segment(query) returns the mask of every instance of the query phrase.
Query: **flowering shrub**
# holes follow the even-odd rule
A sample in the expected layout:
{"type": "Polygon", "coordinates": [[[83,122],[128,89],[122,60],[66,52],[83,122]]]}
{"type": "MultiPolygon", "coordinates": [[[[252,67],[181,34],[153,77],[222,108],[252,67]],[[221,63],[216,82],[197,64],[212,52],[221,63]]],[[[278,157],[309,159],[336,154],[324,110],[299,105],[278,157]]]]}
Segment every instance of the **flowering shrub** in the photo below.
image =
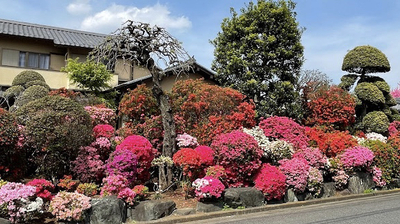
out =
{"type": "Polygon", "coordinates": [[[370,140],[378,140],[382,142],[386,143],[387,139],[387,137],[386,137],[381,134],[373,132],[369,133],[367,133],[366,136],[367,139],[370,140]]]}
{"type": "Polygon", "coordinates": [[[318,168],[312,167],[310,167],[309,172],[307,183],[307,189],[311,192],[315,194],[316,196],[320,195],[322,189],[323,177],[322,173],[321,172],[318,168]]]}
{"type": "Polygon", "coordinates": [[[308,164],[313,167],[320,169],[323,169],[325,166],[327,162],[327,158],[323,155],[319,149],[307,147],[302,149],[297,150],[295,154],[293,154],[292,158],[301,158],[307,160],[308,164]]]}
{"type": "Polygon", "coordinates": [[[382,178],[382,172],[378,167],[374,166],[372,170],[373,180],[377,186],[382,187],[386,185],[386,181],[382,178]]]}
{"type": "Polygon", "coordinates": [[[95,138],[104,137],[109,139],[115,135],[115,130],[113,126],[106,124],[98,124],[100,125],[96,125],[93,129],[93,134],[95,138]]]}
{"type": "Polygon", "coordinates": [[[137,160],[137,156],[129,150],[127,149],[119,149],[121,150],[114,151],[110,156],[106,163],[106,169],[107,175],[121,175],[125,177],[128,181],[129,184],[131,184],[135,181],[137,173],[137,166],[138,162],[137,160]]]}
{"type": "Polygon", "coordinates": [[[37,189],[33,186],[28,186],[21,183],[8,182],[7,184],[3,185],[0,189],[0,205],[6,204],[8,212],[9,219],[12,223],[25,220],[27,214],[26,207],[30,201],[29,198],[35,195],[37,189]]]}
{"type": "Polygon", "coordinates": [[[82,220],[83,216],[83,212],[91,207],[90,198],[82,194],[69,192],[61,191],[53,198],[50,204],[50,208],[49,209],[52,214],[56,216],[57,220],[70,221],[78,221],[82,220]]]}
{"type": "Polygon", "coordinates": [[[15,167],[15,161],[21,160],[20,152],[16,150],[16,146],[18,142],[19,138],[19,131],[16,118],[14,114],[7,111],[0,107],[0,176],[5,177],[7,172],[11,169],[17,171],[18,167],[15,167]]]}
{"type": "Polygon", "coordinates": [[[209,176],[200,179],[196,179],[192,184],[192,185],[195,189],[195,193],[196,197],[199,201],[203,199],[210,198],[220,198],[222,194],[225,189],[225,187],[220,180],[209,176]]]}
{"type": "Polygon", "coordinates": [[[293,145],[283,140],[276,140],[271,142],[268,148],[267,153],[264,150],[264,155],[266,154],[268,155],[267,158],[270,159],[273,164],[277,164],[279,160],[286,159],[290,159],[295,151],[293,145]]]}
{"type": "Polygon", "coordinates": [[[91,118],[93,126],[95,126],[99,124],[106,124],[115,125],[116,115],[115,111],[112,109],[108,108],[103,105],[97,105],[95,106],[87,106],[84,108],[89,114],[91,118]]]}
{"type": "Polygon", "coordinates": [[[310,113],[305,122],[309,125],[326,125],[331,126],[338,129],[343,129],[355,122],[355,111],[356,101],[354,97],[346,91],[339,87],[335,86],[331,86],[330,88],[321,88],[312,94],[308,94],[309,100],[307,103],[307,108],[310,113]]]}
{"type": "Polygon", "coordinates": [[[263,152],[258,146],[257,141],[255,141],[253,137],[240,131],[235,131],[225,134],[221,134],[216,137],[212,143],[211,148],[214,149],[214,156],[216,160],[216,164],[220,165],[224,167],[227,174],[227,185],[230,187],[235,187],[244,186],[248,185],[249,178],[260,168],[261,164],[261,159],[263,152]]]}
{"type": "Polygon", "coordinates": [[[200,158],[200,161],[201,165],[206,166],[210,166],[214,164],[214,155],[213,157],[214,152],[210,147],[206,146],[199,146],[195,148],[195,151],[199,154],[200,158]]]}
{"type": "Polygon", "coordinates": [[[398,86],[394,89],[390,91],[390,94],[395,98],[400,98],[400,86],[398,83],[398,86]]]}
{"type": "Polygon", "coordinates": [[[265,136],[264,131],[258,126],[256,126],[250,129],[244,128],[243,127],[243,132],[252,136],[257,142],[260,148],[263,149],[264,153],[264,157],[268,158],[271,155],[270,150],[270,145],[271,143],[269,139],[265,136]]]}
{"type": "Polygon", "coordinates": [[[50,191],[53,191],[55,187],[51,182],[44,179],[35,179],[25,184],[28,186],[32,186],[36,187],[36,193],[35,191],[36,196],[44,199],[49,201],[52,199],[52,195],[50,191]]]}
{"type": "Polygon", "coordinates": [[[307,186],[310,167],[308,164],[307,160],[300,158],[293,158],[290,160],[285,159],[280,161],[279,162],[280,166],[279,167],[282,172],[286,175],[286,184],[288,188],[292,188],[295,192],[300,193],[304,192],[307,186]]]}
{"type": "Polygon", "coordinates": [[[104,164],[100,157],[97,149],[93,147],[89,146],[81,147],[81,148],[77,157],[73,162],[72,160],[72,165],[71,169],[76,176],[77,176],[79,180],[86,183],[91,182],[99,182],[103,178],[105,169],[104,168],[104,164]]]}
{"type": "Polygon", "coordinates": [[[262,168],[259,170],[254,179],[255,186],[258,190],[262,191],[265,196],[266,200],[278,199],[279,200],[284,196],[286,189],[286,176],[276,167],[266,163],[267,164],[263,164],[262,168]]]}
{"type": "Polygon", "coordinates": [[[59,180],[59,183],[56,185],[61,189],[70,192],[76,191],[75,190],[79,183],[78,181],[74,180],[72,180],[72,176],[70,175],[64,175],[64,178],[59,180]]]}
{"type": "Polygon", "coordinates": [[[173,155],[173,160],[175,164],[183,169],[183,173],[184,175],[190,177],[188,178],[193,178],[194,173],[200,168],[201,163],[201,159],[199,154],[196,150],[189,148],[183,148],[179,150],[173,155]]]}
{"type": "Polygon", "coordinates": [[[111,175],[103,179],[103,186],[101,189],[100,195],[102,196],[117,195],[124,189],[128,187],[128,180],[124,177],[120,175],[111,175]]]}
{"type": "Polygon", "coordinates": [[[361,146],[355,146],[357,147],[350,148],[346,150],[345,151],[341,156],[340,154],[340,159],[344,167],[345,168],[349,170],[364,170],[369,168],[372,164],[374,157],[374,156],[373,152],[369,149],[365,147],[361,146]]]}
{"type": "MultiPolygon", "coordinates": [[[[394,121],[390,123],[388,128],[389,136],[394,136],[398,134],[400,130],[400,121],[394,121]]],[[[400,89],[399,91],[399,98],[400,96],[400,89]]]]}
{"type": "Polygon", "coordinates": [[[186,133],[182,134],[178,134],[177,139],[176,137],[178,147],[197,147],[198,145],[197,139],[186,133]]]}
{"type": "Polygon", "coordinates": [[[79,92],[75,92],[71,90],[69,90],[64,87],[60,88],[56,90],[53,90],[49,92],[49,95],[53,96],[56,95],[68,98],[75,100],[80,94],[79,92]]]}
{"type": "MultiPolygon", "coordinates": [[[[103,161],[105,161],[108,157],[112,150],[112,143],[108,138],[104,137],[97,137],[95,141],[90,144],[90,146],[97,149],[97,153],[100,157],[99,158],[103,161]]],[[[113,140],[116,138],[112,138],[113,140]]]]}
{"type": "Polygon", "coordinates": [[[334,176],[332,176],[333,181],[334,180],[336,188],[340,190],[344,189],[346,186],[348,182],[349,177],[344,170],[338,170],[334,176]]]}
{"type": "Polygon", "coordinates": [[[135,191],[134,191],[131,189],[127,187],[123,189],[119,192],[117,197],[123,200],[127,203],[132,206],[133,205],[134,205],[136,195],[135,191]]]}
{"type": "Polygon", "coordinates": [[[273,116],[262,120],[259,124],[259,128],[263,129],[265,135],[269,138],[284,140],[290,143],[292,143],[295,148],[300,148],[304,147],[308,145],[308,137],[306,136],[304,127],[303,127],[290,118],[284,117],[273,116]]]}
{"type": "Polygon", "coordinates": [[[98,186],[96,184],[92,183],[82,183],[80,184],[79,184],[76,190],[77,192],[86,196],[91,197],[97,194],[98,188],[98,186]]]}
{"type": "Polygon", "coordinates": [[[334,131],[330,133],[326,133],[321,129],[317,127],[311,128],[306,128],[306,133],[310,140],[310,146],[313,147],[319,148],[326,156],[330,157],[334,157],[344,151],[345,149],[356,146],[358,144],[357,140],[346,131],[345,132],[339,131],[334,131]]]}
{"type": "Polygon", "coordinates": [[[206,169],[206,176],[210,176],[214,178],[222,180],[222,181],[226,179],[226,175],[227,175],[224,167],[219,165],[214,165],[216,166],[211,166],[206,169]]]}
{"type": "Polygon", "coordinates": [[[136,198],[139,200],[144,200],[149,197],[149,188],[143,185],[137,185],[132,189],[136,194],[136,198]]]}
{"type": "Polygon", "coordinates": [[[131,135],[124,139],[122,143],[116,147],[116,151],[124,149],[128,149],[129,150],[137,156],[138,165],[137,169],[137,173],[138,173],[137,179],[144,182],[148,180],[150,176],[149,170],[151,166],[151,163],[155,156],[156,151],[155,150],[147,139],[141,136],[135,135],[131,135]]]}

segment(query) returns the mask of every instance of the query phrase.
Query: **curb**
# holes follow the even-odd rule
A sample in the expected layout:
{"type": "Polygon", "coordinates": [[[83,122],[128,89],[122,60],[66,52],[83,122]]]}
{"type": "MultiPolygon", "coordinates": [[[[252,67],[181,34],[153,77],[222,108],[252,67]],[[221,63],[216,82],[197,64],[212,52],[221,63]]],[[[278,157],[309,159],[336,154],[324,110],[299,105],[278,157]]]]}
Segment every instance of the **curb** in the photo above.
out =
{"type": "Polygon", "coordinates": [[[221,211],[206,213],[199,213],[191,215],[183,216],[170,216],[162,218],[157,220],[142,222],[136,222],[134,223],[165,224],[171,224],[187,222],[205,220],[215,218],[247,214],[269,211],[288,208],[299,207],[309,205],[321,204],[325,203],[342,201],[354,199],[365,198],[396,193],[400,193],[400,189],[395,189],[391,190],[384,190],[376,191],[372,193],[361,194],[357,194],[344,196],[337,196],[333,197],[316,199],[312,200],[304,201],[292,202],[281,204],[266,205],[264,206],[251,208],[228,210],[230,211],[221,211]]]}

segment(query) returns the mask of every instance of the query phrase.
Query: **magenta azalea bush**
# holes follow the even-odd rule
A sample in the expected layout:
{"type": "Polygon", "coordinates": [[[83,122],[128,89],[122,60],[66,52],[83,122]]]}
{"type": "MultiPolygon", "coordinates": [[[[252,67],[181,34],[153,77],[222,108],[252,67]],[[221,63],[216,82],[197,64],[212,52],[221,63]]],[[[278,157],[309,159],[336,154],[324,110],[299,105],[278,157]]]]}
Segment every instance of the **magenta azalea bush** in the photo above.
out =
{"type": "Polygon", "coordinates": [[[128,181],[124,176],[120,175],[111,175],[103,179],[103,186],[101,189],[100,195],[104,197],[105,196],[113,195],[117,195],[124,189],[128,187],[128,181]]]}
{"type": "Polygon", "coordinates": [[[276,167],[266,163],[267,164],[263,164],[262,168],[259,170],[254,179],[255,186],[258,190],[262,191],[265,196],[266,200],[278,199],[279,201],[285,195],[286,187],[286,176],[276,167]]]}
{"type": "Polygon", "coordinates": [[[218,135],[212,143],[211,148],[214,149],[214,156],[216,160],[216,164],[224,167],[227,175],[227,185],[230,187],[235,187],[246,186],[250,183],[250,178],[261,166],[261,158],[263,154],[262,149],[258,147],[257,141],[251,136],[241,131],[236,130],[230,133],[218,135]]]}
{"type": "Polygon", "coordinates": [[[292,158],[301,158],[307,160],[308,164],[313,167],[320,169],[323,169],[325,166],[327,162],[327,159],[325,155],[317,148],[314,148],[306,147],[296,151],[293,155],[292,158]]]}
{"type": "Polygon", "coordinates": [[[133,190],[127,187],[126,187],[119,192],[117,197],[123,200],[130,205],[134,205],[136,194],[137,193],[133,190]]]}
{"type": "Polygon", "coordinates": [[[374,154],[371,150],[366,147],[360,146],[356,146],[345,150],[343,154],[340,155],[340,160],[343,165],[344,168],[348,170],[368,170],[372,164],[374,158],[374,154]]]}
{"type": "Polygon", "coordinates": [[[206,166],[212,166],[214,163],[214,155],[213,157],[214,152],[210,147],[206,146],[199,146],[195,148],[195,151],[199,154],[200,158],[200,161],[201,165],[206,166]]]}
{"type": "Polygon", "coordinates": [[[295,192],[300,193],[304,192],[307,186],[308,182],[309,173],[310,167],[307,160],[300,158],[293,158],[289,160],[285,159],[279,161],[280,166],[279,167],[282,172],[286,175],[286,184],[288,188],[292,188],[295,192]]]}
{"type": "Polygon", "coordinates": [[[109,139],[115,135],[115,130],[113,126],[106,124],[98,124],[100,125],[96,125],[93,129],[93,134],[95,138],[104,137],[109,139]]]}
{"type": "Polygon", "coordinates": [[[103,162],[100,158],[98,151],[95,147],[87,146],[85,147],[81,147],[77,158],[73,162],[72,160],[72,165],[71,169],[76,176],[77,176],[79,180],[86,183],[93,182],[100,182],[104,175],[104,171],[105,171],[103,162]]]}
{"type": "Polygon", "coordinates": [[[196,179],[192,184],[192,185],[195,189],[195,193],[196,197],[199,201],[203,199],[212,198],[216,198],[214,199],[220,198],[222,194],[225,189],[225,187],[219,179],[212,177],[208,176],[204,176],[206,177],[200,179],[196,179]]]}
{"type": "Polygon", "coordinates": [[[53,198],[50,204],[50,208],[49,209],[52,214],[56,216],[57,220],[68,221],[79,221],[83,219],[83,212],[91,207],[90,201],[91,199],[83,194],[70,192],[61,191],[53,198]]]}
{"type": "Polygon", "coordinates": [[[35,195],[38,197],[39,197],[48,201],[49,201],[53,198],[52,197],[51,191],[53,191],[55,187],[51,182],[44,179],[35,179],[25,184],[29,186],[34,186],[36,189],[35,195]]]}
{"type": "Polygon", "coordinates": [[[137,173],[137,166],[138,162],[137,160],[137,156],[129,150],[125,149],[121,149],[121,150],[114,151],[110,156],[106,163],[106,173],[109,175],[121,175],[125,177],[128,181],[128,184],[132,184],[135,181],[137,173]]]}

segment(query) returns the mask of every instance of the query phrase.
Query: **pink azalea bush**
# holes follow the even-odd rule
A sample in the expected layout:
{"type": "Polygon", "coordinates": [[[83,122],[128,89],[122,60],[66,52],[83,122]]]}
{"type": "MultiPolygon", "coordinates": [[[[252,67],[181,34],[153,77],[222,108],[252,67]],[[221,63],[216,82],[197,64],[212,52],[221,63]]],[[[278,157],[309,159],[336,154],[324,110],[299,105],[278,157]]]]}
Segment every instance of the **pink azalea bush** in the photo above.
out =
{"type": "Polygon", "coordinates": [[[255,186],[258,190],[262,191],[265,196],[266,200],[278,199],[279,201],[285,195],[286,187],[286,177],[278,168],[267,163],[265,163],[260,170],[259,170],[254,179],[255,186]]]}
{"type": "Polygon", "coordinates": [[[308,164],[313,167],[320,169],[323,169],[325,166],[327,162],[327,158],[326,157],[319,149],[315,148],[306,147],[296,151],[293,155],[292,158],[301,158],[307,160],[308,164]]]}
{"type": "Polygon", "coordinates": [[[220,198],[222,194],[225,189],[225,187],[220,180],[209,176],[205,176],[205,177],[200,179],[196,179],[192,184],[192,185],[195,189],[195,193],[196,197],[199,201],[203,199],[212,198],[216,198],[214,199],[220,198]]]}
{"type": "Polygon", "coordinates": [[[195,151],[199,154],[200,158],[200,161],[201,165],[206,166],[210,166],[214,164],[214,155],[213,157],[214,152],[210,147],[206,146],[199,146],[195,148],[195,151]]]}
{"type": "Polygon", "coordinates": [[[340,190],[344,189],[347,185],[349,177],[344,170],[338,170],[334,176],[332,176],[332,178],[335,183],[336,188],[340,190]]]}
{"type": "Polygon", "coordinates": [[[93,134],[95,138],[104,137],[109,139],[115,135],[115,130],[113,126],[106,124],[98,124],[100,125],[96,125],[93,129],[93,134]]]}
{"type": "Polygon", "coordinates": [[[310,167],[309,172],[307,183],[307,189],[315,195],[317,196],[320,195],[322,188],[323,180],[323,176],[321,172],[318,168],[312,167],[310,167]]]}
{"type": "Polygon", "coordinates": [[[55,187],[51,182],[44,179],[35,179],[29,182],[25,185],[37,187],[36,188],[36,196],[46,200],[49,201],[52,199],[52,195],[50,191],[53,191],[55,187]]]}
{"type": "Polygon", "coordinates": [[[104,168],[104,164],[100,157],[97,149],[90,146],[80,147],[79,153],[76,159],[72,161],[72,165],[71,169],[76,176],[77,176],[79,180],[86,183],[93,182],[99,182],[103,178],[105,169],[104,168]]]}
{"type": "Polygon", "coordinates": [[[138,163],[137,156],[129,150],[127,149],[120,149],[122,150],[113,151],[115,152],[111,153],[109,158],[106,163],[106,171],[107,175],[121,175],[125,177],[128,181],[129,184],[131,184],[135,181],[137,173],[137,165],[138,163]]]}
{"type": "Polygon", "coordinates": [[[84,108],[89,114],[92,120],[92,124],[94,125],[101,124],[109,124],[114,125],[115,123],[116,115],[115,111],[109,108],[104,107],[106,106],[96,105],[98,106],[87,106],[84,108]]]}
{"type": "Polygon", "coordinates": [[[69,192],[61,191],[53,198],[50,204],[50,208],[49,209],[52,214],[56,216],[57,220],[70,221],[78,221],[82,220],[83,216],[83,212],[91,207],[90,201],[90,197],[88,197],[82,194],[73,192],[69,192]]]}
{"type": "Polygon", "coordinates": [[[151,168],[151,163],[155,156],[156,152],[156,151],[151,144],[147,139],[141,136],[136,135],[132,135],[127,137],[126,137],[121,144],[116,147],[116,151],[124,149],[128,149],[129,150],[137,156],[138,164],[138,166],[137,171],[138,175],[137,179],[143,182],[147,181],[150,177],[149,169],[151,168]]]}
{"type": "Polygon", "coordinates": [[[105,196],[113,195],[117,195],[124,189],[128,187],[128,181],[124,176],[120,175],[111,175],[103,179],[103,185],[101,189],[100,195],[104,197],[105,196]]]}
{"type": "Polygon", "coordinates": [[[340,155],[340,160],[343,165],[344,168],[350,170],[367,170],[372,165],[374,157],[374,153],[369,149],[366,147],[360,146],[356,146],[345,150],[344,153],[340,155]]]}
{"type": "MultiPolygon", "coordinates": [[[[394,136],[398,134],[400,130],[400,121],[394,121],[390,123],[388,128],[389,134],[389,136],[394,136]]],[[[400,89],[399,92],[400,94],[400,89]]]]}
{"type": "Polygon", "coordinates": [[[308,146],[308,138],[305,132],[305,128],[297,123],[289,117],[283,117],[273,116],[268,118],[264,119],[259,123],[259,127],[263,130],[266,137],[276,139],[284,140],[290,143],[292,143],[295,148],[302,148],[308,146]]]}
{"type": "Polygon", "coordinates": [[[392,97],[396,98],[400,98],[400,82],[397,87],[395,89],[391,90],[390,95],[391,93],[392,97]]]}
{"type": "Polygon", "coordinates": [[[304,192],[307,186],[310,167],[307,160],[300,158],[293,158],[289,160],[288,159],[280,160],[279,162],[280,166],[279,167],[282,172],[286,175],[286,184],[288,188],[292,188],[295,192],[300,193],[304,192]]]}
{"type": "Polygon", "coordinates": [[[182,134],[178,134],[177,139],[176,137],[177,142],[177,146],[180,147],[197,147],[199,145],[196,138],[186,133],[182,134]]]}
{"type": "Polygon", "coordinates": [[[227,185],[230,187],[235,187],[246,186],[249,184],[251,176],[261,167],[261,158],[263,154],[262,149],[258,147],[257,141],[251,136],[241,131],[237,130],[230,133],[217,135],[212,143],[211,148],[214,149],[214,156],[217,165],[221,165],[225,170],[227,174],[227,185]]]}
{"type": "Polygon", "coordinates": [[[136,194],[136,192],[131,189],[127,187],[126,187],[119,192],[117,197],[123,200],[130,205],[134,205],[136,194]]]}
{"type": "Polygon", "coordinates": [[[382,177],[382,173],[381,169],[375,166],[374,166],[372,170],[373,181],[374,181],[377,186],[382,187],[386,185],[387,184],[385,180],[382,177]]]}

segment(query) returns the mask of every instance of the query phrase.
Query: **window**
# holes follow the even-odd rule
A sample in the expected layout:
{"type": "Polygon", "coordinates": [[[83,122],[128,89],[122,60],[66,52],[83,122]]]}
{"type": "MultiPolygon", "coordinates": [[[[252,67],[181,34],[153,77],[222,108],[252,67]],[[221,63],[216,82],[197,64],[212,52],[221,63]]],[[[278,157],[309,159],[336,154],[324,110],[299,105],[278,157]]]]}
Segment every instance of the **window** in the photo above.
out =
{"type": "Polygon", "coordinates": [[[13,50],[3,49],[2,54],[2,65],[12,66],[19,67],[35,68],[42,69],[49,69],[50,65],[50,55],[48,54],[42,54],[38,53],[28,52],[13,50]]]}

